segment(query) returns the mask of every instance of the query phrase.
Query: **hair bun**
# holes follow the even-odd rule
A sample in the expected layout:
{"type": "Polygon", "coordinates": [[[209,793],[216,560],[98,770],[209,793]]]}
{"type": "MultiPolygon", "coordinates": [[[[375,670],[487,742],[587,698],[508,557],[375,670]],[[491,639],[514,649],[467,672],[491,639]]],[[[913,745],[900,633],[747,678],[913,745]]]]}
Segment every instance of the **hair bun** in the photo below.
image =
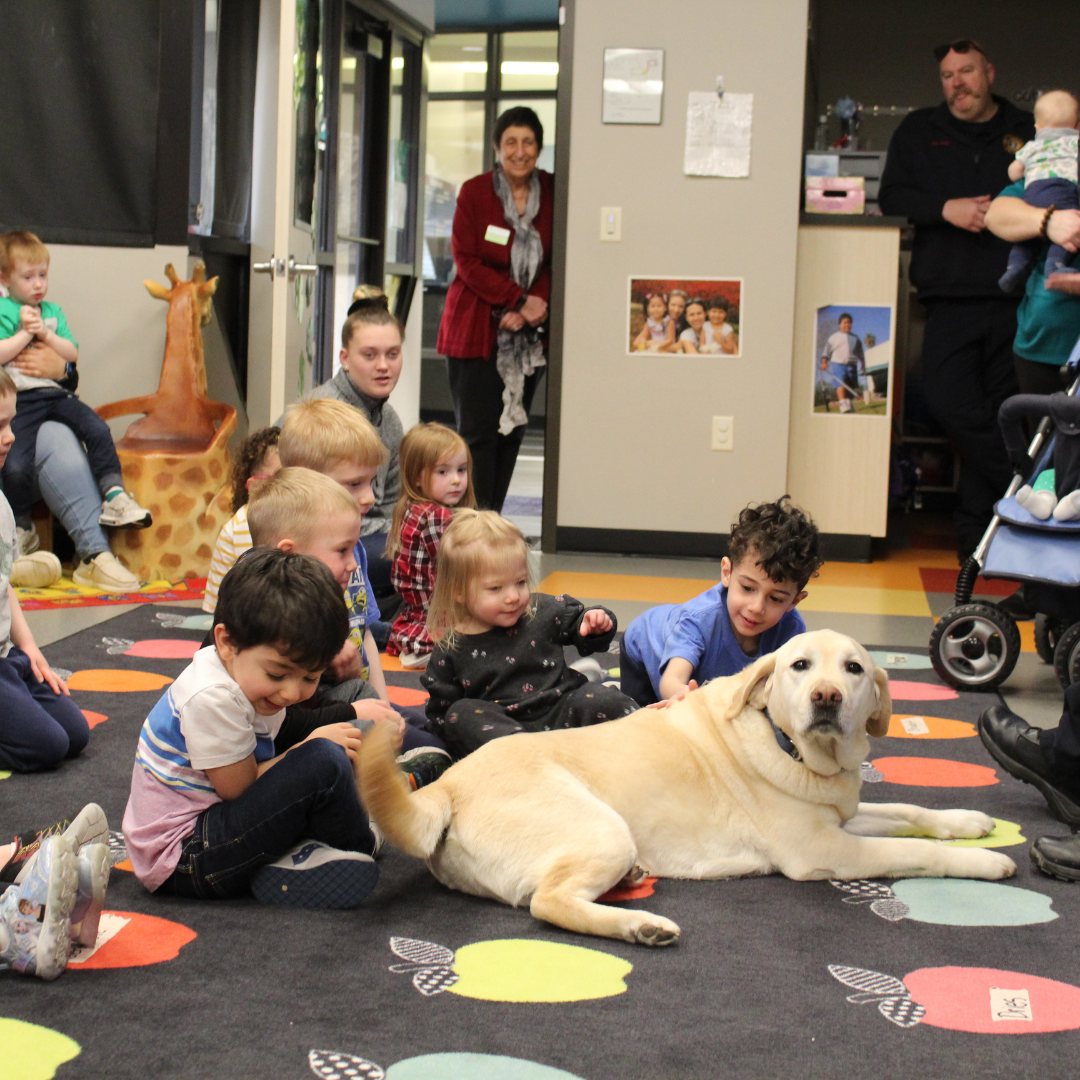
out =
{"type": "Polygon", "coordinates": [[[385,295],[379,296],[368,296],[359,298],[353,301],[347,312],[347,317],[359,311],[380,308],[389,311],[389,298],[385,295]]]}

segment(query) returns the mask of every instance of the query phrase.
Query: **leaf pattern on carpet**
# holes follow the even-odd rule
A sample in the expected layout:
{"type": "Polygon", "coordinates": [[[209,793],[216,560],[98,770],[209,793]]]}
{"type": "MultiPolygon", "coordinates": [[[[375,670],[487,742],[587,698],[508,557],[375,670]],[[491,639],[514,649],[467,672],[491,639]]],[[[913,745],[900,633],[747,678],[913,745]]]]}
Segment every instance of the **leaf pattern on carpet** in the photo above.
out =
{"type": "Polygon", "coordinates": [[[379,1065],[354,1055],[335,1051],[312,1049],[307,1057],[312,1072],[323,1080],[381,1080],[385,1079],[385,1072],[379,1065]]]}
{"type": "Polygon", "coordinates": [[[455,954],[452,950],[432,942],[396,936],[390,939],[390,949],[407,963],[390,965],[389,970],[394,973],[413,973],[413,985],[423,996],[431,996],[446,991],[458,981],[459,976],[452,968],[455,954]]]}
{"type": "Polygon", "coordinates": [[[917,1025],[926,1013],[925,1008],[912,1000],[910,993],[902,981],[887,974],[867,969],[842,965],[828,965],[829,973],[841,983],[860,992],[847,996],[846,1000],[853,1004],[877,1003],[879,1013],[898,1027],[907,1028],[917,1025]]]}
{"type": "Polygon", "coordinates": [[[829,883],[850,895],[843,898],[843,902],[849,904],[869,904],[870,910],[880,917],[889,921],[896,922],[906,917],[910,910],[909,906],[896,898],[892,888],[880,882],[864,879],[848,881],[833,880],[829,883]]]}

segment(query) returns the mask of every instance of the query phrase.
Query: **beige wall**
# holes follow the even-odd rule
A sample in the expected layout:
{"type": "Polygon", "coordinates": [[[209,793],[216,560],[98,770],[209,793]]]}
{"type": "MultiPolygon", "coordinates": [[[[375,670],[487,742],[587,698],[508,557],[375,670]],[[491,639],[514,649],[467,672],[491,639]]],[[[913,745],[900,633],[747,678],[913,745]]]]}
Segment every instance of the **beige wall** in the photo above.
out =
{"type": "Polygon", "coordinates": [[[667,10],[650,0],[626,0],[615,7],[600,0],[577,0],[575,10],[572,118],[558,524],[562,526],[724,533],[745,503],[779,497],[785,490],[806,36],[806,0],[687,0],[667,10]],[[626,356],[627,282],[629,274],[743,278],[742,358],[626,356]],[[751,175],[748,179],[685,177],[682,172],[687,92],[712,89],[721,73],[729,90],[755,93],[751,175]],[[600,120],[603,48],[628,45],[666,49],[662,125],[603,125],[600,120]],[[712,415],[734,415],[734,453],[710,450],[712,415]],[[599,237],[599,207],[622,206],[622,242],[601,243],[599,237]]]}
{"type": "MultiPolygon", "coordinates": [[[[150,296],[143,284],[145,278],[169,285],[163,269],[171,262],[182,275],[188,267],[187,247],[126,248],[50,245],[50,278],[48,298],[62,306],[72,333],[79,345],[80,398],[93,407],[114,401],[154,392],[158,386],[164,352],[167,304],[150,296]]],[[[120,435],[126,427],[128,422],[121,422],[120,435]]]]}

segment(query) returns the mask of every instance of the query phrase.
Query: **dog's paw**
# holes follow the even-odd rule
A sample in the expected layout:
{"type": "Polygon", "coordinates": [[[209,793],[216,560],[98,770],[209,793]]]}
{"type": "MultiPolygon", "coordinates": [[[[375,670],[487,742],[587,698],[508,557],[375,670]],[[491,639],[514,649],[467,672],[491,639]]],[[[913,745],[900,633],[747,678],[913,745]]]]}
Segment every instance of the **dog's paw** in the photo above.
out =
{"type": "Polygon", "coordinates": [[[975,857],[974,861],[975,870],[965,875],[980,878],[986,880],[998,880],[1011,877],[1016,873],[1016,865],[1012,859],[1005,855],[998,852],[986,849],[972,849],[964,854],[975,857]]]}
{"type": "Polygon", "coordinates": [[[640,885],[648,875],[648,871],[636,863],[614,888],[623,889],[634,888],[640,885]]]}
{"type": "Polygon", "coordinates": [[[640,944],[657,947],[673,944],[681,937],[681,931],[677,924],[663,917],[642,913],[644,918],[632,928],[633,940],[640,944]]]}
{"type": "Polygon", "coordinates": [[[981,838],[994,830],[994,820],[988,815],[979,811],[956,809],[954,810],[934,811],[933,836],[940,839],[964,839],[981,838]]]}

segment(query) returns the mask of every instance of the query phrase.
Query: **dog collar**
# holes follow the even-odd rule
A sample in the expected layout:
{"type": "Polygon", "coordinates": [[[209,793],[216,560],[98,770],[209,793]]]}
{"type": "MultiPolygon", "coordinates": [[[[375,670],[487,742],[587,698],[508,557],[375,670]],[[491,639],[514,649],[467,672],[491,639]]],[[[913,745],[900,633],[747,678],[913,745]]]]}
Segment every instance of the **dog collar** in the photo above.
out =
{"type": "Polygon", "coordinates": [[[789,756],[797,762],[802,760],[801,754],[788,735],[773,722],[766,708],[763,715],[768,719],[779,747],[789,756]]]}

